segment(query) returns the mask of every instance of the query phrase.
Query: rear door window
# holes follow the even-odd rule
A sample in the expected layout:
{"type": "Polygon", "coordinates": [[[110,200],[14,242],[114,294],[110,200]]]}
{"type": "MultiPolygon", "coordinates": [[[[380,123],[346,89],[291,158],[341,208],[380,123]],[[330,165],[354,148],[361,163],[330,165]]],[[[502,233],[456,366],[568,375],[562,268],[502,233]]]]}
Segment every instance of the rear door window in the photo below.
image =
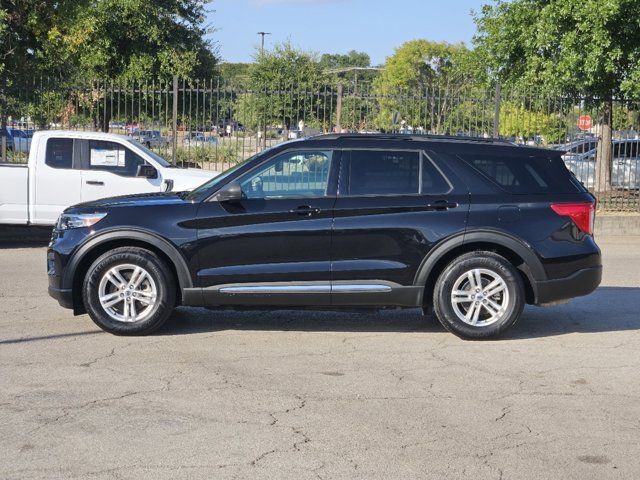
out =
{"type": "Polygon", "coordinates": [[[485,176],[508,192],[518,194],[573,193],[581,190],[571,180],[571,176],[560,156],[527,155],[524,151],[523,154],[506,155],[497,153],[493,154],[484,154],[466,153],[459,156],[485,176]]]}
{"type": "Polygon", "coordinates": [[[420,152],[414,151],[384,150],[352,150],[347,165],[347,184],[341,187],[341,195],[356,196],[378,195],[383,196],[415,195],[422,194],[443,194],[450,191],[451,186],[441,173],[427,157],[420,152]]]}
{"type": "Polygon", "coordinates": [[[375,195],[410,195],[419,193],[420,179],[420,152],[411,151],[352,150],[349,165],[349,181],[347,194],[352,196],[375,195]]]}

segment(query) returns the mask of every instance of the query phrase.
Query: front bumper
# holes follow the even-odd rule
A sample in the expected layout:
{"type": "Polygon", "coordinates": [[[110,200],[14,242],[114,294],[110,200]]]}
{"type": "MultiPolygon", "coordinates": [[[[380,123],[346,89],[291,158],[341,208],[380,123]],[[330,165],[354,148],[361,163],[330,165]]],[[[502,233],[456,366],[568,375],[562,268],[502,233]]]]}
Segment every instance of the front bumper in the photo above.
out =
{"type": "Polygon", "coordinates": [[[51,286],[48,287],[48,292],[51,297],[57,300],[60,305],[61,306],[68,309],[74,309],[72,290],[70,289],[61,289],[51,286]]]}
{"type": "Polygon", "coordinates": [[[568,277],[536,282],[535,286],[536,294],[536,304],[540,305],[561,302],[576,297],[587,295],[594,291],[600,284],[602,276],[602,265],[582,269],[577,271],[568,277]]]}

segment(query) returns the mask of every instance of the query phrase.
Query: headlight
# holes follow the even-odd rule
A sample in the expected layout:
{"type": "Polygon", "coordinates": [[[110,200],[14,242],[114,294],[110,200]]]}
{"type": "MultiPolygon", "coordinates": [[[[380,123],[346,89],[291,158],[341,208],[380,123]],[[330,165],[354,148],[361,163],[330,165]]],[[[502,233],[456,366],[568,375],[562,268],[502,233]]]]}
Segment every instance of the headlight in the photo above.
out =
{"type": "Polygon", "coordinates": [[[77,228],[89,227],[95,224],[105,217],[108,213],[94,213],[92,214],[62,214],[59,218],[56,225],[56,230],[65,230],[77,228]]]}

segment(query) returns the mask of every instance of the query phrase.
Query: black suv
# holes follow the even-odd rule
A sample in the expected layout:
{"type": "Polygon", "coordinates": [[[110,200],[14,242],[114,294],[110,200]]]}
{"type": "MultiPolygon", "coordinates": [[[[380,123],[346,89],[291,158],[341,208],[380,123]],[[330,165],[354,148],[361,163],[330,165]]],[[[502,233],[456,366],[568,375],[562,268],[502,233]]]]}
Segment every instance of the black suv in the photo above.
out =
{"type": "Polygon", "coordinates": [[[594,291],[601,279],[601,255],[593,237],[595,199],[565,167],[559,151],[514,146],[506,142],[472,138],[374,135],[323,135],[280,145],[260,153],[190,192],[136,195],[105,199],[70,207],[60,217],[48,250],[49,293],[63,306],[88,313],[100,328],[116,334],[141,334],[151,332],[163,324],[177,304],[215,308],[415,308],[432,309],[444,327],[461,337],[474,339],[497,336],[516,322],[526,303],[539,305],[556,303],[594,291]]]}

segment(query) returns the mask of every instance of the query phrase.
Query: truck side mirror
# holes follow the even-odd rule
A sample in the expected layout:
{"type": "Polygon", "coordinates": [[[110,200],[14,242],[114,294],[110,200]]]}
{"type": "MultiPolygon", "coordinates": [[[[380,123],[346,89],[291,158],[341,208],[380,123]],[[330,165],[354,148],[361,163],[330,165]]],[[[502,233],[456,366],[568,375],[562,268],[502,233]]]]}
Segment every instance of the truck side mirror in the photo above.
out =
{"type": "Polygon", "coordinates": [[[217,192],[214,198],[219,202],[230,202],[239,201],[243,199],[244,197],[241,186],[239,182],[231,182],[223,187],[220,191],[217,192]]]}
{"type": "Polygon", "coordinates": [[[145,163],[145,164],[138,165],[136,173],[137,178],[138,177],[148,178],[150,179],[157,178],[157,172],[155,168],[151,165],[145,163]]]}

